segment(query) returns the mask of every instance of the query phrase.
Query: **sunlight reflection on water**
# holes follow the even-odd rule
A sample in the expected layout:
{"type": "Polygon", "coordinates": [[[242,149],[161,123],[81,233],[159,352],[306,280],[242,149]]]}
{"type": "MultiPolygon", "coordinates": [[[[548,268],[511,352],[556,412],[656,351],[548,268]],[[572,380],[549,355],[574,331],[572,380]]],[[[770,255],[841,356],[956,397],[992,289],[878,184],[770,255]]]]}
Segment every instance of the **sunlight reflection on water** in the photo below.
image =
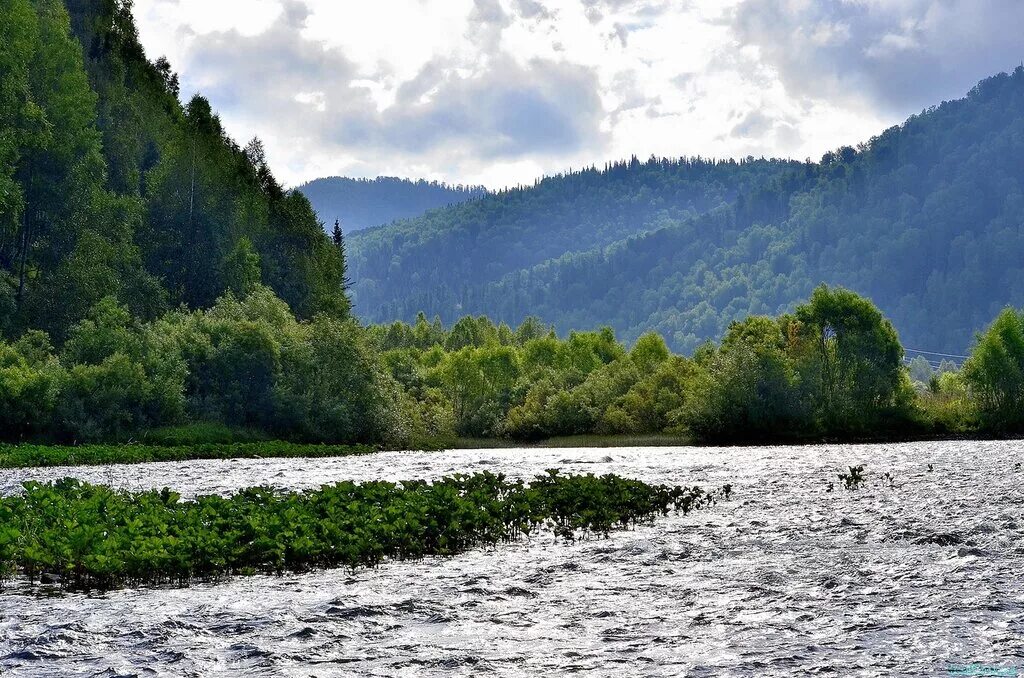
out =
{"type": "Polygon", "coordinates": [[[558,545],[550,535],[448,559],[388,564],[374,570],[318,572],[280,577],[239,578],[182,589],[149,589],[42,597],[15,586],[0,594],[0,674],[17,676],[244,675],[251,676],[548,675],[785,676],[806,672],[839,675],[946,675],[949,666],[1024,664],[1024,565],[1022,472],[1013,468],[1022,446],[1015,442],[931,442],[887,445],[707,448],[470,450],[438,453],[391,453],[323,460],[230,460],[92,468],[0,471],[0,492],[15,492],[22,480],[72,477],[134,489],[169,486],[186,494],[228,492],[258,484],[304,489],[339,480],[426,478],[481,469],[529,478],[553,467],[576,473],[614,473],[654,482],[733,487],[733,499],[687,516],[672,516],[608,539],[558,545]],[[864,463],[868,482],[860,491],[826,490],[841,467],[864,463]],[[880,477],[891,472],[894,486],[880,477]]]}

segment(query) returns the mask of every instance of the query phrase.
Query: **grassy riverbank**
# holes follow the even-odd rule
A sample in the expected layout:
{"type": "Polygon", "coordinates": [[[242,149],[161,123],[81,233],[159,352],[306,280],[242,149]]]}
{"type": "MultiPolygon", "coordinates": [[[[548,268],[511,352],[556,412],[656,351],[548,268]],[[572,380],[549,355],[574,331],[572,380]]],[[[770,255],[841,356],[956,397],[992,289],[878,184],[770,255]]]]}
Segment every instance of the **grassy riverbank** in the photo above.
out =
{"type": "Polygon", "coordinates": [[[249,488],[229,497],[203,496],[184,502],[171,490],[138,492],[118,491],[69,479],[52,484],[26,483],[23,493],[0,499],[0,575],[23,575],[31,581],[44,580],[69,588],[110,588],[142,584],[186,584],[195,579],[235,574],[276,573],[334,567],[376,566],[384,561],[453,555],[476,546],[512,541],[547,527],[566,540],[581,534],[604,535],[676,510],[685,512],[710,504],[712,497],[698,488],[655,486],[611,475],[563,476],[551,471],[527,484],[489,473],[458,475],[433,482],[344,482],[305,492],[279,492],[269,488],[249,488]]]}
{"type": "Polygon", "coordinates": [[[20,468],[89,465],[124,464],[196,460],[201,459],[331,457],[347,456],[378,451],[378,447],[366,445],[324,445],[300,444],[281,441],[265,441],[242,443],[203,443],[171,446],[165,445],[128,444],[67,446],[33,445],[0,445],[0,468],[20,468]]]}
{"type": "MultiPolygon", "coordinates": [[[[259,458],[318,458],[339,457],[393,450],[383,446],[311,444],[267,440],[258,442],[204,443],[186,443],[170,445],[158,445],[137,443],[100,445],[60,446],[28,444],[16,445],[0,445],[0,469],[126,464],[214,459],[259,458]]],[[[458,438],[423,440],[410,448],[419,451],[436,451],[448,449],[515,449],[703,446],[707,444],[681,436],[661,435],[583,435],[555,438],[534,442],[523,442],[494,438],[458,438]]],[[[738,442],[732,441],[726,445],[786,445],[890,443],[958,439],[1002,439],[965,435],[919,435],[909,432],[904,436],[895,435],[838,439],[815,437],[799,437],[738,442]]]]}

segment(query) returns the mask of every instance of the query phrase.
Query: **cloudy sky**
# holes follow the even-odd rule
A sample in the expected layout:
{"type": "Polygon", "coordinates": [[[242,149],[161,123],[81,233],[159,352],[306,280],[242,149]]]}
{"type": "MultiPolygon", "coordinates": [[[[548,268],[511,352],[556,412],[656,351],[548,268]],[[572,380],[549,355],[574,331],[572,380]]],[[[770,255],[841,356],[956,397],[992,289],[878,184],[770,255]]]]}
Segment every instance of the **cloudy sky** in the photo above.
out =
{"type": "Polygon", "coordinates": [[[184,97],[200,91],[212,101],[233,136],[243,143],[254,135],[263,139],[277,176],[290,185],[324,175],[419,177],[499,187],[532,181],[536,176],[632,155],[777,156],[818,158],[827,149],[859,142],[931,104],[963,95],[978,79],[1018,65],[1024,57],[1024,3],[1017,0],[309,0],[135,0],[141,36],[151,58],[165,54],[180,74],[184,97]]]}

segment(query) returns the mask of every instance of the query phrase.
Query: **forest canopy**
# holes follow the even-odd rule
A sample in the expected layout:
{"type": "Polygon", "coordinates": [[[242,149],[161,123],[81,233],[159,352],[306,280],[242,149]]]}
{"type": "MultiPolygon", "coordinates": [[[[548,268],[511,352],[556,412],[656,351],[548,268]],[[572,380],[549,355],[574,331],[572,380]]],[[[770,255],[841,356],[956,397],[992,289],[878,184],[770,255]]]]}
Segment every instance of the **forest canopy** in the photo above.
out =
{"type": "Polygon", "coordinates": [[[141,318],[151,319],[179,305],[204,309],[224,293],[260,283],[267,285],[303,319],[322,313],[344,319],[350,306],[343,290],[345,266],[341,250],[326,236],[308,201],[299,193],[285,191],[273,177],[259,139],[241,147],[230,138],[208,101],[198,95],[185,104],[178,101],[178,79],[165,59],[148,61],[139,43],[129,2],[118,0],[8,0],[0,29],[0,331],[11,337],[29,329],[43,329],[60,341],[100,300],[111,296],[141,318]]]}

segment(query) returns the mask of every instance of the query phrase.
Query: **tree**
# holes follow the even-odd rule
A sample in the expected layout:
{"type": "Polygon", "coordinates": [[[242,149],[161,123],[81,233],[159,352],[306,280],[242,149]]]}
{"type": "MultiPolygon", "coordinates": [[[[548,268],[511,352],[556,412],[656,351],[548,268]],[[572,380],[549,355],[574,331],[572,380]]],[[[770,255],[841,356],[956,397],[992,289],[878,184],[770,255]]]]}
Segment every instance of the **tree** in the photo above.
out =
{"type": "Polygon", "coordinates": [[[801,407],[795,367],[786,350],[786,338],[782,330],[784,322],[761,316],[754,316],[745,320],[732,323],[721,347],[696,364],[689,382],[684,404],[674,415],[677,424],[702,439],[721,440],[750,440],[794,437],[808,430],[808,423],[801,407]]]}
{"type": "Polygon", "coordinates": [[[977,338],[977,343],[962,370],[963,377],[978,408],[982,426],[996,432],[1014,432],[1024,430],[1024,313],[1008,308],[1003,310],[988,329],[977,338]]]}
{"type": "Polygon", "coordinates": [[[260,259],[248,237],[242,237],[226,258],[223,265],[225,283],[228,290],[240,297],[244,297],[257,288],[261,283],[260,259]]]}
{"type": "Polygon", "coordinates": [[[912,381],[916,384],[923,384],[927,385],[935,375],[936,371],[932,368],[931,363],[922,355],[917,355],[909,362],[909,374],[912,381]]]}
{"type": "Polygon", "coordinates": [[[850,291],[823,285],[815,289],[808,303],[798,306],[792,325],[787,319],[788,329],[796,335],[793,349],[797,358],[801,379],[816,419],[826,432],[869,432],[906,414],[909,384],[902,366],[903,350],[894,327],[870,301],[850,291]]]}
{"type": "Polygon", "coordinates": [[[340,277],[343,291],[347,291],[351,285],[351,282],[347,276],[347,265],[345,243],[344,236],[341,228],[340,221],[336,219],[333,228],[332,237],[332,241],[339,254],[340,266],[340,277]]]}
{"type": "Polygon", "coordinates": [[[663,338],[656,333],[650,332],[641,336],[630,351],[630,357],[643,373],[647,373],[656,369],[659,365],[670,357],[670,352],[663,338]]]}

